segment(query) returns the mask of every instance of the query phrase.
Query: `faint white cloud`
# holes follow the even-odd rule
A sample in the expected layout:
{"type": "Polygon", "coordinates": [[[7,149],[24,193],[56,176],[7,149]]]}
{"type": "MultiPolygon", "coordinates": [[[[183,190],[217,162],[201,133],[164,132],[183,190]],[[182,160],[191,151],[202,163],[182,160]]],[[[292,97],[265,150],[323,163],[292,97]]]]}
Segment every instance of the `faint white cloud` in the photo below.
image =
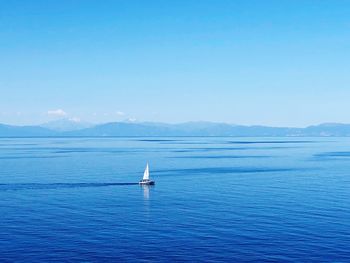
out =
{"type": "Polygon", "coordinates": [[[136,122],[138,120],[135,118],[128,118],[127,121],[130,122],[136,122]]]}
{"type": "Polygon", "coordinates": [[[48,115],[53,116],[63,117],[67,115],[67,114],[64,110],[60,109],[55,109],[57,110],[49,110],[47,113],[48,115]]]}
{"type": "Polygon", "coordinates": [[[81,122],[81,119],[76,117],[72,117],[74,118],[69,118],[69,122],[70,121],[78,123],[81,122]]]}
{"type": "Polygon", "coordinates": [[[121,111],[117,111],[116,114],[119,116],[124,116],[125,114],[125,113],[121,111]]]}

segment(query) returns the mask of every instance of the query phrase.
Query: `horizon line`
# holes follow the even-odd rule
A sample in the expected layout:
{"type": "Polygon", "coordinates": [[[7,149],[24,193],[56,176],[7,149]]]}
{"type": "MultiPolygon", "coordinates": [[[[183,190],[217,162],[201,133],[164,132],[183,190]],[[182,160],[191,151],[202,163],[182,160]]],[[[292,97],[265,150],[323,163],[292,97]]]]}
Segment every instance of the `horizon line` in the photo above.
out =
{"type": "Polygon", "coordinates": [[[220,124],[228,125],[233,126],[256,127],[284,128],[298,129],[302,129],[315,126],[328,125],[350,125],[350,123],[340,122],[322,122],[315,124],[311,124],[304,126],[277,126],[265,124],[241,124],[225,122],[215,121],[205,121],[201,120],[197,121],[170,122],[152,121],[132,121],[126,120],[118,121],[120,120],[96,123],[81,121],[76,122],[72,121],[68,118],[62,118],[38,124],[11,124],[0,122],[0,126],[1,125],[16,127],[38,127],[47,128],[43,125],[59,121],[69,121],[73,123],[78,123],[88,124],[92,125],[86,128],[92,128],[96,126],[108,124],[118,123],[131,124],[155,124],[174,125],[178,125],[194,123],[220,124]]]}

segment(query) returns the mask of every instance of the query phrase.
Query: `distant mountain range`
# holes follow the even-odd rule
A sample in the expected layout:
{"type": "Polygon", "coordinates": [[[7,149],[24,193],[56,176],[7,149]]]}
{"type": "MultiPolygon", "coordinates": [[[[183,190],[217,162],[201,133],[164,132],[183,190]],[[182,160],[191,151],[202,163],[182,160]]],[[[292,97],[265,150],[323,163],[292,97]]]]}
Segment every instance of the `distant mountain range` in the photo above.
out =
{"type": "Polygon", "coordinates": [[[117,122],[94,125],[73,120],[61,120],[37,126],[17,126],[0,124],[0,137],[28,137],[65,136],[69,137],[80,136],[95,136],[99,137],[108,136],[248,136],[286,136],[293,137],[320,136],[324,137],[329,136],[350,136],[350,124],[344,124],[330,123],[302,128],[274,127],[262,126],[248,126],[227,124],[223,123],[201,122],[190,122],[178,124],[172,124],[145,122],[141,123],[129,122],[117,122]]]}
{"type": "Polygon", "coordinates": [[[61,119],[45,123],[39,126],[41,127],[56,131],[60,131],[61,132],[78,130],[88,128],[94,126],[94,125],[89,123],[80,121],[79,119],[71,118],[69,119],[61,119]]]}

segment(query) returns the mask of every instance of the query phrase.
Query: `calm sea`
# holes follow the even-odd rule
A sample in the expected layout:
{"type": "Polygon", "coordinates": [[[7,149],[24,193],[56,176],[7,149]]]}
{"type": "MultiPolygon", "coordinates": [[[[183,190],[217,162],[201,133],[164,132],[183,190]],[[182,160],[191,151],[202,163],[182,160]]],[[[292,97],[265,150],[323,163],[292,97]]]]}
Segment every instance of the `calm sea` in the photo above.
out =
{"type": "Polygon", "coordinates": [[[94,262],[108,261],[139,262],[169,262],[173,261],[210,262],[226,261],[237,262],[265,261],[294,262],[350,262],[350,138],[243,138],[225,137],[149,138],[0,138],[0,262],[19,262],[75,261],[94,262]],[[150,165],[151,176],[156,182],[155,187],[141,187],[136,183],[141,179],[147,160],[150,165]]]}

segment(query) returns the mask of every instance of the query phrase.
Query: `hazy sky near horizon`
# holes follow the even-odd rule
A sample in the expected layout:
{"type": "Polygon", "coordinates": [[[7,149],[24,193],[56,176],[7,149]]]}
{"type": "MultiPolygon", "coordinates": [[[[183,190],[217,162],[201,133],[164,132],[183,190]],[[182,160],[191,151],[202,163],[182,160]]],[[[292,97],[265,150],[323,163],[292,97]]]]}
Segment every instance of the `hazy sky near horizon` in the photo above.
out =
{"type": "Polygon", "coordinates": [[[64,117],[74,118],[97,123],[131,118],[141,121],[177,122],[202,120],[243,124],[259,124],[279,126],[302,126],[324,122],[350,122],[350,1],[332,0],[317,1],[307,0],[279,1],[197,0],[157,1],[152,0],[78,1],[0,1],[0,123],[19,124],[35,124],[64,117]]]}

